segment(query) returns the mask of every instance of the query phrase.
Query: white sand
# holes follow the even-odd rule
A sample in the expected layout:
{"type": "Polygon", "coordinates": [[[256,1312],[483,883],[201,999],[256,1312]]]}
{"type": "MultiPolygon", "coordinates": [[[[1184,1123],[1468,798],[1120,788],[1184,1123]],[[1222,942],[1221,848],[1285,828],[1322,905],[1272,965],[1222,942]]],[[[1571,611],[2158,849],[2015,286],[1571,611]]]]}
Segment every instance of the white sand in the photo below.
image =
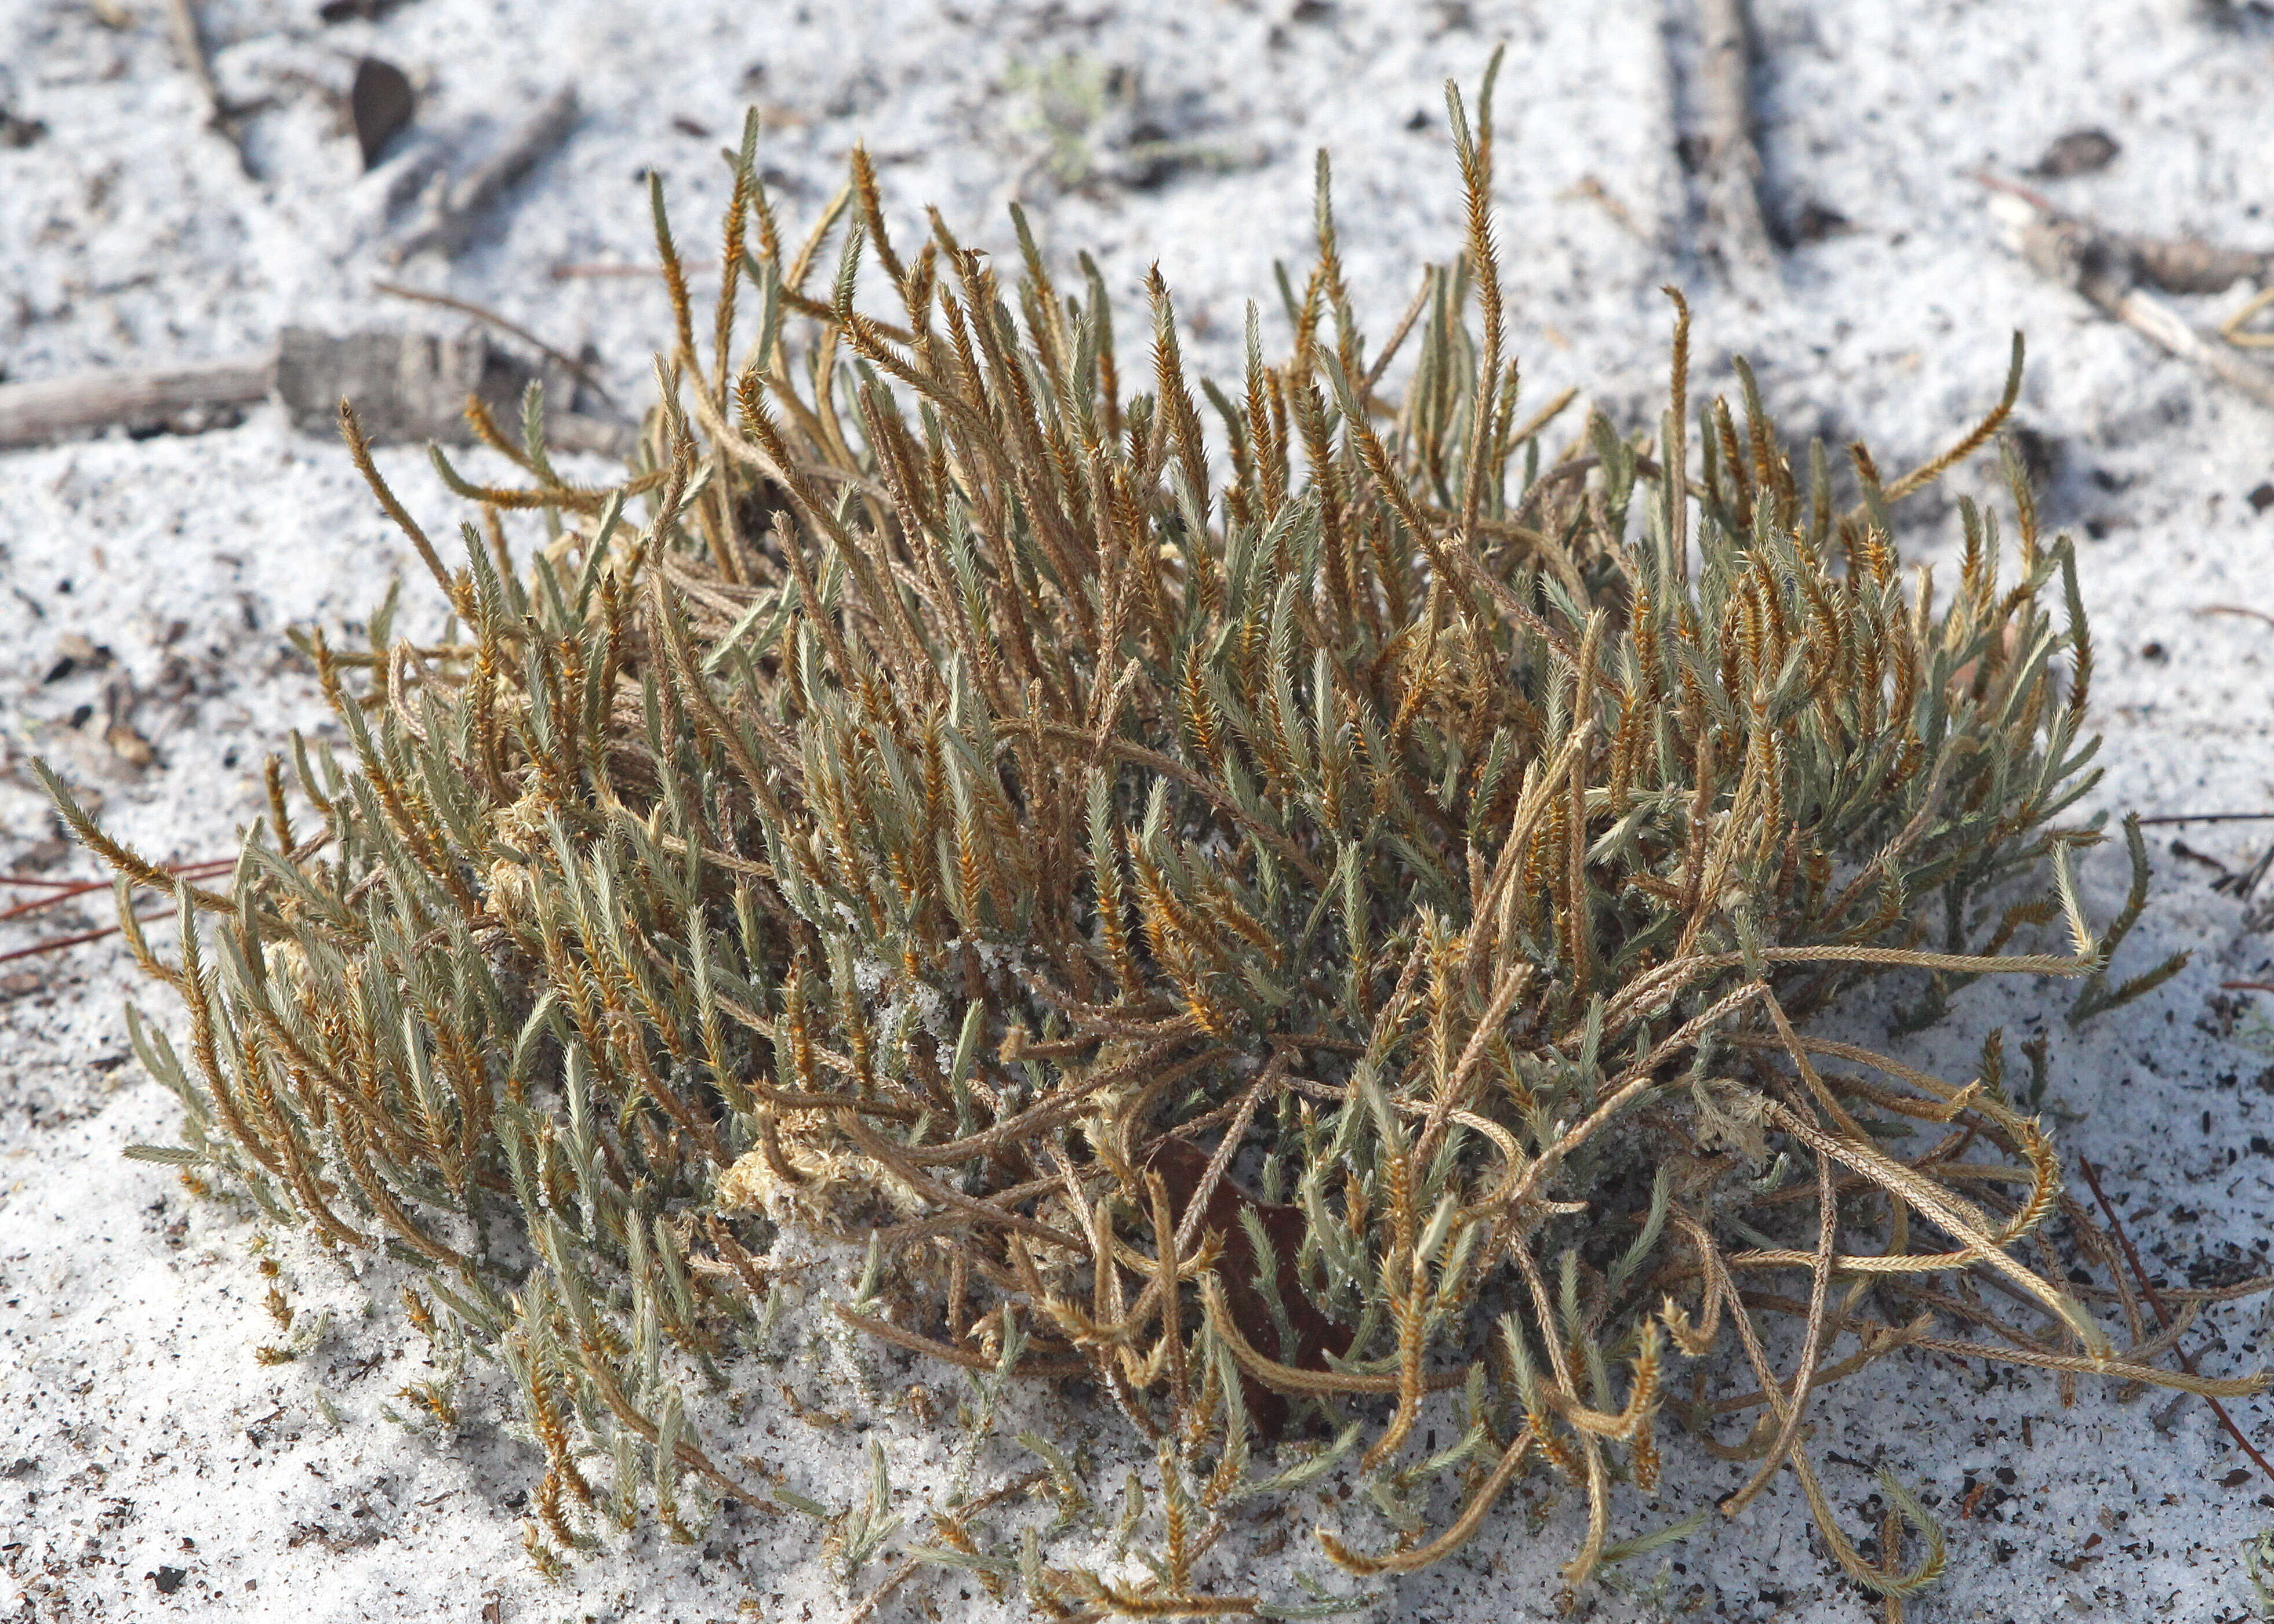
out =
{"type": "MultiPolygon", "coordinates": [[[[707,253],[732,133],[748,100],[772,110],[763,160],[793,221],[825,199],[856,137],[879,154],[892,214],[914,235],[925,201],[983,245],[1009,247],[1003,204],[1022,197],[1050,254],[1096,248],[1133,335],[1142,267],[1160,260],[1203,358],[1225,365],[1251,296],[1277,333],[1270,263],[1306,256],[1313,149],[1333,147],[1346,265],[1377,333],[1458,230],[1439,86],[1510,42],[1501,98],[1500,232],[1532,398],[1576,381],[1623,418],[1660,385],[1670,278],[1690,287],[1704,387],[1727,387],[1725,355],[1749,352],[1788,430],[1868,435],[1887,464],[1907,464],[1994,399],[2012,327],[2032,341],[2025,417],[2058,447],[2049,517],[2081,533],[2108,774],[2095,805],[2150,811],[2274,808],[2274,628],[2206,605],[2274,610],[2274,516],[2245,499],[2274,472],[2274,417],[2199,380],[2026,270],[2002,245],[1970,169],[2017,170],[2065,129],[2104,125],[2124,147],[2105,173],[2048,184],[2067,204],[2134,228],[2267,245],[2265,154],[2274,151],[2274,22],[2254,4],[2221,29],[2180,4],[2005,0],[1898,8],[1871,0],[1763,0],[1765,154],[1779,207],[1829,206],[1854,229],[1794,252],[1760,306],[1722,291],[1693,259],[1662,6],[1643,3],[1238,4],[794,7],[779,0],[413,0],[379,24],[317,25],[310,0],[224,0],[204,9],[225,90],[281,98],[251,129],[248,181],[175,64],[157,0],[0,0],[0,107],[47,123],[45,139],[0,154],[0,359],[11,380],[257,350],[282,326],[424,318],[372,295],[381,199],[320,95],[366,49],[425,79],[423,129],[477,142],[564,79],[578,82],[586,121],[454,266],[414,262],[403,275],[497,307],[569,346],[590,339],[634,395],[666,314],[651,282],[547,279],[561,261],[644,261],[644,169],[666,175],[689,254],[707,253]],[[1134,102],[1053,150],[1032,79],[1061,60],[1126,75],[1134,102]],[[1239,166],[1132,190],[1118,142],[1147,121],[1239,166]]],[[[119,1152],[172,1136],[176,1103],[127,1056],[118,1005],[146,994],[101,945],[0,983],[0,1619],[837,1619],[849,1604],[806,1518],[724,1521],[693,1549],[641,1537],[546,1584],[517,1545],[532,1455],[478,1402],[453,1443],[382,1417],[391,1393],[432,1372],[383,1266],[355,1277],[296,1236],[268,1237],[119,1152]],[[298,1315],[334,1317],[306,1357],[264,1367],[263,1244],[298,1315]]],[[[52,830],[24,763],[41,752],[100,795],[115,828],[168,858],[228,852],[265,752],[321,710],[281,629],[363,615],[407,556],[333,444],[297,437],[266,407],[232,431],[0,455],[0,861],[15,861],[52,830]],[[103,748],[104,682],[131,673],[157,764],[137,772],[103,748]],[[70,633],[111,648],[115,669],[43,682],[70,633]]],[[[2201,1405],[2059,1403],[2053,1383],[1916,1359],[1828,1392],[1815,1449],[1888,1467],[1939,1507],[1952,1538],[1948,1577],[1912,1614],[1921,1620],[2240,1619],[2252,1613],[2240,1542],[2274,1523],[2273,1500],[2201,1405]]],[[[2064,1026],[2057,988],[1977,989],[1915,1053],[1959,1072],[1990,1025],[2049,1033],[2064,1150],[2102,1162],[2169,1277],[2267,1248],[2274,1071],[2211,1000],[2219,980],[2266,974],[2274,950],[2162,831],[2157,897],[2126,968],[2188,945],[2196,963],[2159,994],[2082,1034],[2064,1026]]],[[[1870,1610],[1813,1542],[1789,1480],[1743,1519],[1639,1562],[1580,1603],[1602,1618],[1864,1619],[1870,1610]]],[[[750,1410],[720,1440],[833,1509],[865,1493],[866,1443],[793,1418],[775,1383],[825,1409],[859,1403],[842,1350],[803,1318],[734,1376],[750,1410]]],[[[1383,1590],[1366,1617],[1454,1620],[1550,1616],[1579,1509],[1539,1480],[1456,1562],[1383,1590]]],[[[877,1426],[908,1528],[850,1589],[865,1594],[945,1489],[949,1447],[895,1408],[877,1426]]],[[[1219,1577],[1291,1530],[1257,1582],[1292,1598],[1295,1567],[1349,1591],[1311,1545],[1309,1498],[1212,1556],[1219,1577]]],[[[1623,1530],[1663,1523],[1736,1485],[1743,1470],[1675,1447],[1657,1507],[1622,1504],[1623,1530]]],[[[2208,1371],[2253,1369],[2263,1356],[2257,1305],[2242,1304],[2190,1338],[2208,1371]]],[[[977,1584],[931,1575],[905,1591],[896,1616],[994,1617],[977,1584]]],[[[415,510],[447,525],[455,509],[415,451],[383,458],[415,510]]],[[[2179,831],[2222,862],[2248,862],[2274,829],[2239,823],[2179,831]]],[[[1869,1473],[1834,1462],[1826,1478],[1852,1534],[1865,1533],[1869,1473]]],[[[1024,1467],[1007,1415],[978,1462],[982,1485],[1024,1467]]],[[[959,1380],[870,1358],[889,1395],[920,1378],[953,1410],[959,1380]]],[[[1102,1437],[1092,1477],[1101,1499],[1118,1495],[1127,1461],[1102,1437]]],[[[2104,914],[2120,876],[2105,853],[2090,872],[2104,914]]],[[[1915,559],[1947,550],[1939,523],[1906,539],[1915,559]]]]}

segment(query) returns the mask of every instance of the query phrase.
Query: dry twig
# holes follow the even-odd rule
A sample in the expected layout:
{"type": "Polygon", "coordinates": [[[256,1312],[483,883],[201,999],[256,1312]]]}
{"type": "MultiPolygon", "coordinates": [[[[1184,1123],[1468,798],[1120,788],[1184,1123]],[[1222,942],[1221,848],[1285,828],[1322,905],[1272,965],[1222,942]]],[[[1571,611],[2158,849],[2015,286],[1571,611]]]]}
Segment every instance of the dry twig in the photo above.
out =
{"type": "Polygon", "coordinates": [[[2142,825],[2156,825],[2250,821],[2274,821],[2274,812],[2220,812],[2222,813],[2167,815],[2141,817],[2138,821],[2142,825]]]}
{"type": "MultiPolygon", "coordinates": [[[[0,911],[0,922],[26,917],[94,892],[113,891],[115,883],[110,880],[83,881],[0,873],[0,884],[40,890],[43,894],[0,911]]],[[[118,935],[123,926],[112,925],[44,939],[0,954],[0,964],[51,954],[71,947],[118,935]]],[[[214,879],[228,874],[236,865],[236,858],[222,858],[163,866],[163,871],[188,883],[214,879]]],[[[169,906],[136,916],[139,922],[146,923],[169,917],[173,911],[169,906]]]]}
{"type": "MultiPolygon", "coordinates": [[[[286,328],[275,354],[178,367],[90,372],[57,379],[0,385],[0,449],[41,445],[116,427],[193,432],[234,425],[231,409],[256,403],[275,393],[297,426],[309,432],[330,432],[342,395],[355,397],[374,444],[436,440],[464,444],[471,437],[461,415],[470,395],[511,410],[537,371],[472,332],[453,339],[381,328],[335,336],[303,328],[286,328]]],[[[557,449],[622,455],[629,447],[632,432],[622,425],[564,410],[547,414],[548,439],[557,449]]],[[[509,327],[576,376],[585,371],[515,327],[509,327]]]]}
{"type": "Polygon", "coordinates": [[[418,253],[437,250],[447,257],[457,253],[471,237],[484,216],[508,191],[568,139],[580,116],[576,89],[571,84],[555,93],[490,156],[442,192],[417,226],[387,252],[390,262],[399,264],[418,253]]]}
{"type": "Polygon", "coordinates": [[[241,135],[239,124],[256,108],[231,102],[222,91],[213,73],[192,0],[165,0],[169,27],[186,70],[197,84],[207,108],[207,125],[227,139],[237,155],[240,167],[248,177],[252,172],[241,135]]]}
{"type": "MultiPolygon", "coordinates": [[[[2097,1170],[2089,1159],[2079,1158],[2080,1168],[2088,1186],[2108,1222],[2111,1232],[2162,1328],[2170,1329],[2173,1316],[2144,1267],[2136,1251],[2100,1183],[2097,1170]]],[[[2231,1438],[2269,1480],[2274,1482],[2274,1466],[2254,1447],[2215,1395],[2204,1394],[2204,1399],[2231,1438]]],[[[2193,1356],[2176,1342],[2172,1350],[2189,1376],[2200,1374],[2193,1356]]]]}
{"type": "Polygon", "coordinates": [[[0,385],[0,448],[34,445],[118,425],[135,426],[164,425],[176,419],[216,414],[264,399],[271,386],[273,359],[263,357],[245,357],[180,367],[86,373],[57,379],[0,385]]]}
{"type": "Polygon", "coordinates": [[[1761,200],[1764,171],[1755,137],[1751,101],[1752,39],[1743,0],[1699,0],[1698,19],[1703,39],[1699,78],[1702,161],[1708,217],[1718,234],[1718,246],[1733,276],[1758,278],[1775,264],[1775,244],[1761,200]]]}
{"type": "Polygon", "coordinates": [[[2274,408],[2274,372],[2239,352],[2231,334],[2202,331],[2148,288],[2184,294],[2219,292],[2245,277],[2267,274],[2270,255],[2222,249],[2188,240],[2145,237],[2112,230],[2093,222],[2063,213],[2034,191],[1986,173],[1978,177],[2007,199],[2007,211],[2014,217],[2020,251],[2035,269],[2082,295],[2108,316],[2131,327],[2169,352],[2263,404],[2274,408]]]}

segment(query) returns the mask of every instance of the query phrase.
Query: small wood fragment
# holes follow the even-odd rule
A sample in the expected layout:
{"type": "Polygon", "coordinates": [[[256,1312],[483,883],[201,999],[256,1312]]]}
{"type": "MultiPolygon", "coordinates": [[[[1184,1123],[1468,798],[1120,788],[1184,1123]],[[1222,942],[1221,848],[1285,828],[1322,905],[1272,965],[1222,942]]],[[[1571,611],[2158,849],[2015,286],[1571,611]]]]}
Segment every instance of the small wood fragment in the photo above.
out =
{"type": "Polygon", "coordinates": [[[147,739],[130,723],[122,720],[109,723],[105,728],[104,740],[112,754],[136,769],[147,768],[156,759],[154,750],[147,739]]]}
{"type": "Polygon", "coordinates": [[[133,427],[159,427],[184,416],[215,413],[263,400],[269,392],[271,361],[267,357],[243,357],[233,359],[174,368],[104,372],[50,380],[0,385],[0,447],[31,446],[119,425],[133,427]]]}
{"type": "MultiPolygon", "coordinates": [[[[570,396],[568,375],[555,363],[535,367],[490,342],[475,327],[449,337],[376,328],[336,335],[294,327],[280,335],[275,391],[296,428],[328,438],[335,432],[339,402],[351,400],[367,438],[374,444],[471,441],[463,412],[471,395],[516,421],[523,393],[532,380],[544,386],[547,399],[565,402],[570,396]]],[[[630,429],[563,411],[547,413],[547,441],[560,450],[622,454],[635,438],[630,429]]]]}
{"type": "MultiPolygon", "coordinates": [[[[195,432],[236,421],[230,411],[276,395],[297,428],[330,439],[342,395],[353,399],[375,444],[471,440],[462,413],[471,394],[517,418],[522,393],[532,380],[545,385],[549,400],[569,400],[568,372],[553,363],[536,368],[471,329],[452,338],[377,328],[340,336],[290,327],[275,354],[175,368],[95,372],[0,387],[0,448],[37,446],[115,427],[195,432]]],[[[561,451],[624,455],[636,437],[629,427],[565,410],[547,415],[547,442],[561,451]]]]}
{"type": "Polygon", "coordinates": [[[522,341],[572,375],[613,409],[621,409],[601,379],[584,364],[516,322],[485,306],[453,296],[383,281],[373,283],[376,292],[459,312],[522,341]]]}

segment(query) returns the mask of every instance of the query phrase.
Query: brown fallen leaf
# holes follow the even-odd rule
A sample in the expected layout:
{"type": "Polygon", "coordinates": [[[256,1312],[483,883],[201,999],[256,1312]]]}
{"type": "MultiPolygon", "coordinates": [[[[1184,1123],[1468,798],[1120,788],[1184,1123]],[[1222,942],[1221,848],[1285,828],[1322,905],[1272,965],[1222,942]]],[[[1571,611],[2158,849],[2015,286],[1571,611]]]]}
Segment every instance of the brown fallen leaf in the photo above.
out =
{"type": "MultiPolygon", "coordinates": [[[[1240,1216],[1243,1210],[1255,1211],[1276,1258],[1275,1285],[1297,1342],[1295,1347],[1277,1350],[1279,1362],[1301,1369],[1327,1371],[1326,1355],[1347,1352],[1351,1334],[1320,1313],[1301,1289],[1296,1261],[1306,1225],[1301,1210],[1291,1205],[1269,1203],[1237,1185],[1228,1177],[1219,1179],[1202,1213],[1201,1230],[1220,1234],[1225,1249],[1218,1274],[1235,1320],[1245,1327],[1261,1327],[1274,1325],[1268,1298],[1255,1283],[1261,1267],[1240,1216]]],[[[1206,1173],[1211,1156],[1186,1140],[1169,1138],[1155,1147],[1147,1164],[1160,1174],[1179,1222],[1206,1173]]],[[[1287,1398],[1242,1372],[1243,1399],[1251,1419],[1260,1434],[1273,1439],[1284,1432],[1291,1416],[1287,1398]]]]}
{"type": "Polygon", "coordinates": [[[1792,222],[1790,234],[1796,243],[1813,243],[1852,230],[1854,225],[1849,216],[1831,206],[1811,199],[1803,203],[1792,222]]]}
{"type": "Polygon", "coordinates": [[[2067,132],[2053,140],[2029,172],[2038,178],[2060,178],[2095,172],[2106,167],[2122,151],[2120,144],[2105,131],[2097,128],[2082,128],[2067,132]]]}
{"type": "Polygon", "coordinates": [[[366,172],[373,169],[389,141],[410,123],[415,112],[416,94],[408,78],[399,68],[381,59],[366,56],[358,61],[349,99],[350,117],[366,172]]]}

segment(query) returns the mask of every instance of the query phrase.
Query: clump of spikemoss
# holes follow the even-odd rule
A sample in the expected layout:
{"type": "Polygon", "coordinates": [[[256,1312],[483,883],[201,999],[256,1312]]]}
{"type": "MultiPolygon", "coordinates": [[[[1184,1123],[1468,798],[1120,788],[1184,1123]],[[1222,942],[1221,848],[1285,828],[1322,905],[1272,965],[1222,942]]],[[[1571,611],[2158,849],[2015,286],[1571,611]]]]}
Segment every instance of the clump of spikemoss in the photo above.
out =
{"type": "MultiPolygon", "coordinates": [[[[1601,416],[1551,450],[1562,407],[1519,409],[1487,213],[1493,135],[1451,95],[1451,126],[1471,207],[1466,243],[1377,351],[1353,326],[1321,165],[1317,264],[1290,288],[1291,350],[1268,365],[1252,321],[1243,380],[1194,388],[1156,275],[1141,385],[1126,367],[1096,267],[1065,295],[1020,224],[1025,275],[1013,289],[939,222],[911,252],[889,233],[866,157],[802,248],[786,246],[744,143],[725,228],[725,289],[702,343],[657,192],[657,230],[677,327],[636,470],[613,490],[558,477],[533,396],[519,438],[469,409],[525,484],[449,483],[482,508],[455,567],[382,485],[349,414],[349,447],[449,598],[456,629],[438,643],[309,644],[354,760],[294,748],[298,814],[279,773],[226,894],[180,885],[65,810],[123,878],[178,896],[179,960],[162,960],[122,909],[134,952],[187,1002],[189,1061],[138,1025],[139,1050],[187,1108],[182,1163],[346,1247],[385,1246],[428,1267],[433,1310],[510,1372],[521,1423],[546,1452],[531,1546],[542,1561],[644,1494],[674,1530],[706,1500],[771,1498],[689,1425],[684,1390],[758,1314],[799,1237],[868,1246],[851,1326],[983,1378],[1082,1376],[1159,1454],[1157,1549],[1138,1581],[1018,1553],[928,1547],[1064,1618],[1261,1606],[1195,1572],[1233,1505],[1352,1466],[1399,1535],[1380,1550],[1319,1537],[1357,1575],[1419,1569],[1463,1545],[1528,1471],[1576,1482],[1589,1510],[1570,1583],[1701,1521],[1611,1544],[1625,1488],[1652,1489],[1666,1422],[1758,1470],[1721,1507],[1734,1514],[1788,1465],[1844,1572],[1896,1600],[1934,1577],[1942,1546],[1924,1508],[1894,1484],[1876,1560],[1842,1533],[1804,1448],[1814,1388],[1905,1347],[2226,1393],[2113,1344],[2044,1239],[2062,1192],[2053,1150],[1995,1071],[1958,1087],[1808,1026],[1856,978],[1907,969],[1943,988],[1992,971],[2086,977],[2093,1002],[2120,997],[2068,880],[2091,659],[2067,540],[2044,541],[2017,474],[2018,545],[1964,502],[1965,560],[1946,597],[1899,571],[1886,509],[1992,438],[2019,386],[1948,453],[1889,483],[1857,447],[1851,508],[1813,446],[1802,478],[1752,388],[1690,419],[1679,297],[1669,402],[1657,434],[1623,439],[1601,416]],[[516,561],[505,515],[545,515],[543,543],[516,561]],[[898,298],[889,318],[855,302],[864,266],[898,298]],[[1721,1355],[1720,1397],[1668,1370],[1721,1355]],[[2073,952],[2014,945],[2065,914],[2073,952]],[[1455,1441],[1420,1459],[1424,1411],[1455,1441]]],[[[884,1494],[832,1534],[851,1567],[891,1540],[884,1494]]]]}

